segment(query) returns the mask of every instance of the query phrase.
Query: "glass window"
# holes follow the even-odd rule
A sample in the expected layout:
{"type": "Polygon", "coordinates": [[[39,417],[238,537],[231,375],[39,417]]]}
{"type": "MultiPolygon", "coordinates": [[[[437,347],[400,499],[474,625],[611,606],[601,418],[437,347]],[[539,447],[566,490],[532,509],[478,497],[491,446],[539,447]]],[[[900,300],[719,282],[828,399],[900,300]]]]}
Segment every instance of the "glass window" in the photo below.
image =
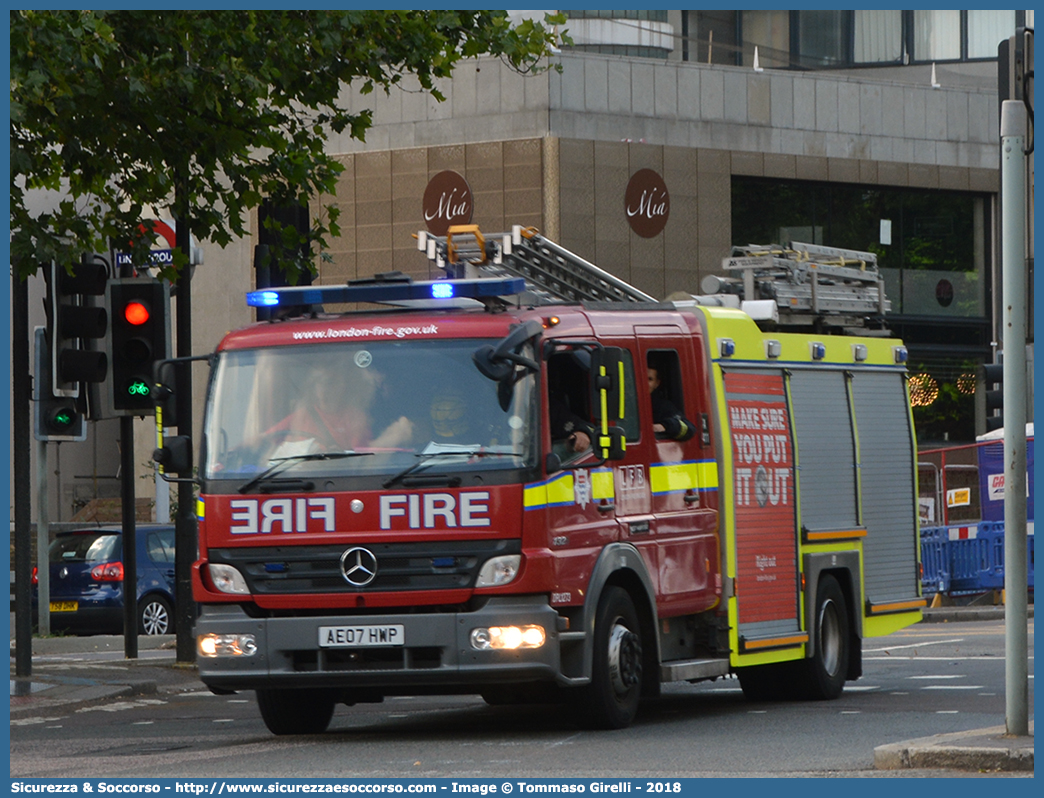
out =
{"type": "Polygon", "coordinates": [[[174,563],[175,559],[174,550],[174,533],[172,529],[159,532],[150,532],[147,536],[147,552],[149,559],[156,563],[174,563]]]}
{"type": "Polygon", "coordinates": [[[965,193],[737,177],[733,179],[732,234],[736,245],[803,242],[870,251],[877,255],[893,314],[985,318],[987,314],[985,295],[986,256],[985,203],[981,196],[965,193]],[[891,222],[892,244],[880,244],[881,219],[891,222]]]}
{"type": "Polygon", "coordinates": [[[914,10],[914,59],[921,61],[956,60],[961,58],[961,12],[957,10],[914,10]]]}
{"type": "Polygon", "coordinates": [[[798,16],[799,46],[799,56],[801,65],[811,67],[824,67],[833,66],[847,62],[846,46],[848,39],[846,33],[849,16],[848,11],[801,11],[798,16]]]}
{"type": "Polygon", "coordinates": [[[688,12],[695,15],[695,31],[690,35],[695,37],[695,44],[690,47],[690,52],[695,52],[695,60],[701,63],[736,65],[737,11],[703,11],[688,12]]]}
{"type": "Polygon", "coordinates": [[[902,12],[885,10],[855,10],[854,15],[854,62],[859,63],[885,63],[900,62],[902,58],[902,12]]]}
{"type": "Polygon", "coordinates": [[[221,352],[211,385],[205,429],[204,477],[245,479],[288,459],[286,477],[395,474],[420,461],[440,472],[480,469],[487,472],[535,464],[533,393],[534,375],[519,368],[516,382],[497,383],[480,374],[471,357],[481,345],[498,343],[479,339],[390,341],[275,347],[259,350],[233,350],[221,352]]]}
{"type": "Polygon", "coordinates": [[[90,533],[75,533],[60,536],[49,546],[49,561],[53,563],[100,563],[119,560],[122,553],[121,539],[120,535],[112,532],[106,533],[88,532],[90,533]]]}
{"type": "Polygon", "coordinates": [[[788,67],[790,63],[790,15],[788,11],[762,10],[760,11],[742,11],[743,66],[753,66],[754,47],[758,46],[759,62],[760,67],[788,67]]]}
{"type": "Polygon", "coordinates": [[[998,44],[1015,33],[1015,10],[968,10],[968,58],[996,58],[998,54],[998,44]]]}

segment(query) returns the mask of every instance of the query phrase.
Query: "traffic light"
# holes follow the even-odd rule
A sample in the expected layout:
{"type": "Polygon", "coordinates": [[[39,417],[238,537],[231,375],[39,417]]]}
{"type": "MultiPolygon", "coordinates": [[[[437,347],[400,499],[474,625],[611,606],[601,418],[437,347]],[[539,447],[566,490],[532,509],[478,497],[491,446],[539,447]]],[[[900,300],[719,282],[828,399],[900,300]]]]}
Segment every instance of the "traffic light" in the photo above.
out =
{"type": "Polygon", "coordinates": [[[111,320],[107,349],[111,365],[111,378],[108,382],[107,409],[109,415],[120,416],[128,415],[141,416],[154,414],[154,404],[150,392],[153,382],[153,371],[155,362],[169,358],[170,340],[170,296],[168,283],[148,278],[128,278],[109,281],[107,297],[111,320]]]}
{"type": "Polygon", "coordinates": [[[71,274],[62,267],[52,263],[48,272],[47,292],[48,344],[50,353],[51,389],[55,396],[80,397],[80,382],[99,383],[105,380],[107,373],[107,359],[105,353],[87,349],[87,340],[104,338],[107,330],[107,314],[105,308],[90,305],[87,297],[104,295],[107,281],[107,266],[97,262],[82,262],[75,265],[71,274]]]}
{"type": "Polygon", "coordinates": [[[980,368],[980,376],[986,387],[985,398],[985,423],[987,432],[1002,428],[1004,423],[1003,418],[1003,364],[999,363],[985,364],[980,368]]]}
{"type": "Polygon", "coordinates": [[[33,390],[34,412],[34,438],[39,441],[82,441],[86,439],[86,419],[79,398],[68,396],[55,396],[52,387],[52,371],[47,327],[35,327],[35,349],[33,390]]]}

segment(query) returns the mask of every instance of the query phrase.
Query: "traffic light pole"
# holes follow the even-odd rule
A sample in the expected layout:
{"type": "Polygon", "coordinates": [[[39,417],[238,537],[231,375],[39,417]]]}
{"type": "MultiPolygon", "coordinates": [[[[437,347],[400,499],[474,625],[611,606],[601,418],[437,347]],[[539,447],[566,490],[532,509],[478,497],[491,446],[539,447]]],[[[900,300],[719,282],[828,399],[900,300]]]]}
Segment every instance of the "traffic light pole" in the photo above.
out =
{"type": "MultiPolygon", "coordinates": [[[[125,659],[138,659],[137,586],[137,560],[136,503],[133,416],[120,416],[121,498],[122,542],[123,548],[122,559],[124,572],[123,583],[123,626],[125,659]]],[[[120,277],[130,277],[133,273],[131,267],[123,266],[120,277]]],[[[111,383],[115,375],[110,375],[111,383]]],[[[118,309],[113,308],[114,315],[118,309]]]]}
{"type": "Polygon", "coordinates": [[[32,669],[31,566],[31,537],[30,526],[31,504],[30,477],[30,432],[31,426],[30,407],[31,403],[29,359],[28,282],[19,277],[17,268],[11,268],[12,290],[12,425],[14,496],[15,587],[16,612],[15,617],[15,672],[17,677],[30,677],[32,669]]]}
{"type": "MultiPolygon", "coordinates": [[[[181,480],[178,484],[178,509],[175,521],[175,601],[176,661],[179,665],[195,663],[195,638],[193,632],[195,613],[192,591],[191,572],[197,549],[197,534],[193,482],[181,480]]],[[[185,264],[177,279],[176,338],[177,357],[189,359],[192,355],[191,295],[191,264],[185,264]]],[[[192,437],[192,363],[184,362],[175,367],[181,369],[177,381],[179,396],[176,405],[176,424],[179,436],[192,437]]],[[[176,179],[175,203],[178,213],[176,233],[176,247],[186,255],[190,253],[190,219],[188,213],[189,206],[184,174],[179,172],[176,179]]],[[[188,473],[180,473],[179,477],[192,480],[191,466],[188,473]]]]}
{"type": "Polygon", "coordinates": [[[1025,259],[1026,169],[1025,145],[1027,116],[1023,100],[1004,100],[1001,111],[1002,267],[1004,418],[1004,478],[1005,558],[1006,724],[1008,735],[1028,736],[1028,641],[1026,460],[1027,454],[1026,409],[1027,272],[1025,259]]]}
{"type": "Polygon", "coordinates": [[[123,614],[125,659],[134,659],[138,658],[137,577],[136,495],[134,481],[134,437],[132,416],[121,416],[120,421],[121,461],[121,480],[123,547],[123,614]]]}

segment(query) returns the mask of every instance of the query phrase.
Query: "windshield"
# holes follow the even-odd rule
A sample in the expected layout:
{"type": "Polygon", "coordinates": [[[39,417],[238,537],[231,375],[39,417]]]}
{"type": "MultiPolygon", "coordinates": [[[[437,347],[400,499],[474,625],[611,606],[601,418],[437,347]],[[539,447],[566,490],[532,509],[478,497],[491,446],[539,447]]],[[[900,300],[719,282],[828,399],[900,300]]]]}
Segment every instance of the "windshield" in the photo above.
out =
{"type": "Polygon", "coordinates": [[[121,556],[122,542],[120,535],[113,533],[80,533],[82,534],[60,535],[49,547],[49,562],[54,563],[84,563],[91,564],[119,560],[121,556]]]}
{"type": "Polygon", "coordinates": [[[484,377],[475,367],[471,353],[491,340],[470,339],[321,345],[221,352],[213,377],[205,426],[205,479],[248,479],[270,470],[288,478],[400,474],[423,459],[422,472],[453,473],[528,468],[535,464],[534,375],[526,373],[510,390],[484,377]]]}

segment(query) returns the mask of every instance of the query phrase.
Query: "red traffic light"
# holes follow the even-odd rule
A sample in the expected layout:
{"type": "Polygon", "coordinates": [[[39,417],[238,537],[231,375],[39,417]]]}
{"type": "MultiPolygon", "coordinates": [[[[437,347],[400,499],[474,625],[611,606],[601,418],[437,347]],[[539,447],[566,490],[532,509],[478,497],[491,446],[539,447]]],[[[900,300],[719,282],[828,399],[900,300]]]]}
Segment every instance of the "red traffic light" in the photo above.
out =
{"type": "Polygon", "coordinates": [[[150,319],[150,313],[148,308],[143,302],[133,301],[127,304],[124,309],[124,317],[128,323],[137,326],[145,324],[150,319]]]}

